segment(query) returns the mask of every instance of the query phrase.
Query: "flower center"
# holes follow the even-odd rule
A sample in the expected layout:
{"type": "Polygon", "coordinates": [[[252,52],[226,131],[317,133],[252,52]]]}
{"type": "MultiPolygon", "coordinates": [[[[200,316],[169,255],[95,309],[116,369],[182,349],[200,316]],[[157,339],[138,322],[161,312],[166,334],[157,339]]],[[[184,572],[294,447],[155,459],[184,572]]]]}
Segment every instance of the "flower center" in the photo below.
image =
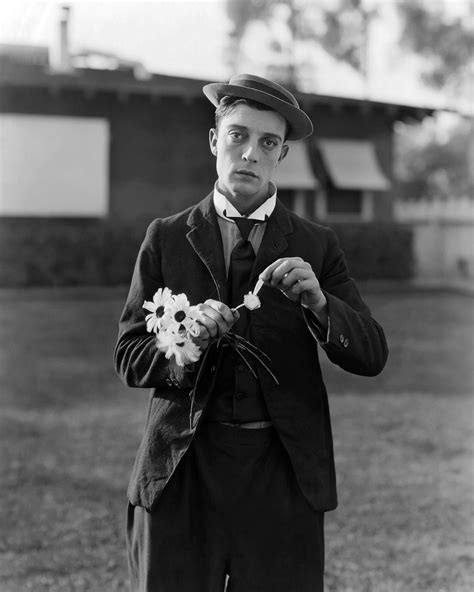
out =
{"type": "Polygon", "coordinates": [[[157,318],[161,318],[163,316],[164,312],[164,306],[160,306],[156,308],[155,314],[157,318]]]}
{"type": "Polygon", "coordinates": [[[186,318],[186,313],[183,311],[178,311],[175,315],[174,317],[176,321],[180,323],[181,322],[186,318]]]}

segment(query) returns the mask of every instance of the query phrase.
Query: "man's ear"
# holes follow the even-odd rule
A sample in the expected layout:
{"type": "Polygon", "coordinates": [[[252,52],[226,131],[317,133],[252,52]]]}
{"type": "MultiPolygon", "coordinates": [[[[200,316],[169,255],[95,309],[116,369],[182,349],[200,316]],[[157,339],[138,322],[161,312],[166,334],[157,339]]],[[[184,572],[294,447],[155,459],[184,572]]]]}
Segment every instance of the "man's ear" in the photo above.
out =
{"type": "Polygon", "coordinates": [[[289,145],[287,144],[283,144],[280,156],[278,160],[278,164],[285,158],[289,150],[289,145]]]}
{"type": "Polygon", "coordinates": [[[212,154],[217,155],[217,131],[215,128],[211,128],[209,132],[209,143],[212,154]]]}

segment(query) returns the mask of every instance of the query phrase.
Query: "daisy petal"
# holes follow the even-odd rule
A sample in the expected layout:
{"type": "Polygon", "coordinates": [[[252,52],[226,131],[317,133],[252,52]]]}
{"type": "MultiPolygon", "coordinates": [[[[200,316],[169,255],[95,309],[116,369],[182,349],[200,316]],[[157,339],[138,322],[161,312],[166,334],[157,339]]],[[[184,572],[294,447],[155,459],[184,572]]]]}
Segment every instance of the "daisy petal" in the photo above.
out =
{"type": "Polygon", "coordinates": [[[157,308],[155,304],[154,303],[149,301],[145,301],[143,305],[143,308],[151,312],[154,312],[156,309],[157,308]]]}

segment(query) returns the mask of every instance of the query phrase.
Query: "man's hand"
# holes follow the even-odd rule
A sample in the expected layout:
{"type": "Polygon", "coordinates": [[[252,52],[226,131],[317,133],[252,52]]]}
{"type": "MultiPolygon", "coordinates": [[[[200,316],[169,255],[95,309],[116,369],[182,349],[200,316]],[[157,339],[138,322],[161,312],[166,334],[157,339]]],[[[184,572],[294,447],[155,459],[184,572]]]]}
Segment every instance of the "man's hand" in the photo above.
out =
{"type": "Polygon", "coordinates": [[[232,312],[228,306],[221,302],[209,299],[198,306],[202,314],[202,318],[199,322],[200,326],[200,333],[198,337],[193,340],[200,348],[203,352],[207,348],[212,341],[221,337],[227,333],[238,319],[240,314],[236,311],[232,312]]]}
{"type": "Polygon", "coordinates": [[[300,257],[293,257],[279,259],[274,262],[265,269],[259,276],[265,283],[280,290],[292,301],[299,302],[317,315],[326,315],[326,309],[327,301],[325,296],[320,287],[319,282],[310,264],[306,262],[300,257]]]}

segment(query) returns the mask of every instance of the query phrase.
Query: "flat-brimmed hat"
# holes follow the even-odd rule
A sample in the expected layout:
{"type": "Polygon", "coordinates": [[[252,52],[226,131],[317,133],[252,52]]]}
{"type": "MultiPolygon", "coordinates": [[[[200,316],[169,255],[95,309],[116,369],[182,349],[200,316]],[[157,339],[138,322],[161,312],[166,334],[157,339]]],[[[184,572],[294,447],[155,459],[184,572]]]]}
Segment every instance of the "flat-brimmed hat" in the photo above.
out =
{"type": "Polygon", "coordinates": [[[217,107],[221,99],[225,96],[232,96],[252,100],[264,104],[282,115],[287,121],[290,127],[287,140],[300,140],[312,134],[313,126],[309,117],[299,106],[298,102],[292,93],[277,83],[261,77],[249,74],[239,74],[232,77],[228,83],[212,83],[204,86],[203,91],[206,97],[217,107]]]}

